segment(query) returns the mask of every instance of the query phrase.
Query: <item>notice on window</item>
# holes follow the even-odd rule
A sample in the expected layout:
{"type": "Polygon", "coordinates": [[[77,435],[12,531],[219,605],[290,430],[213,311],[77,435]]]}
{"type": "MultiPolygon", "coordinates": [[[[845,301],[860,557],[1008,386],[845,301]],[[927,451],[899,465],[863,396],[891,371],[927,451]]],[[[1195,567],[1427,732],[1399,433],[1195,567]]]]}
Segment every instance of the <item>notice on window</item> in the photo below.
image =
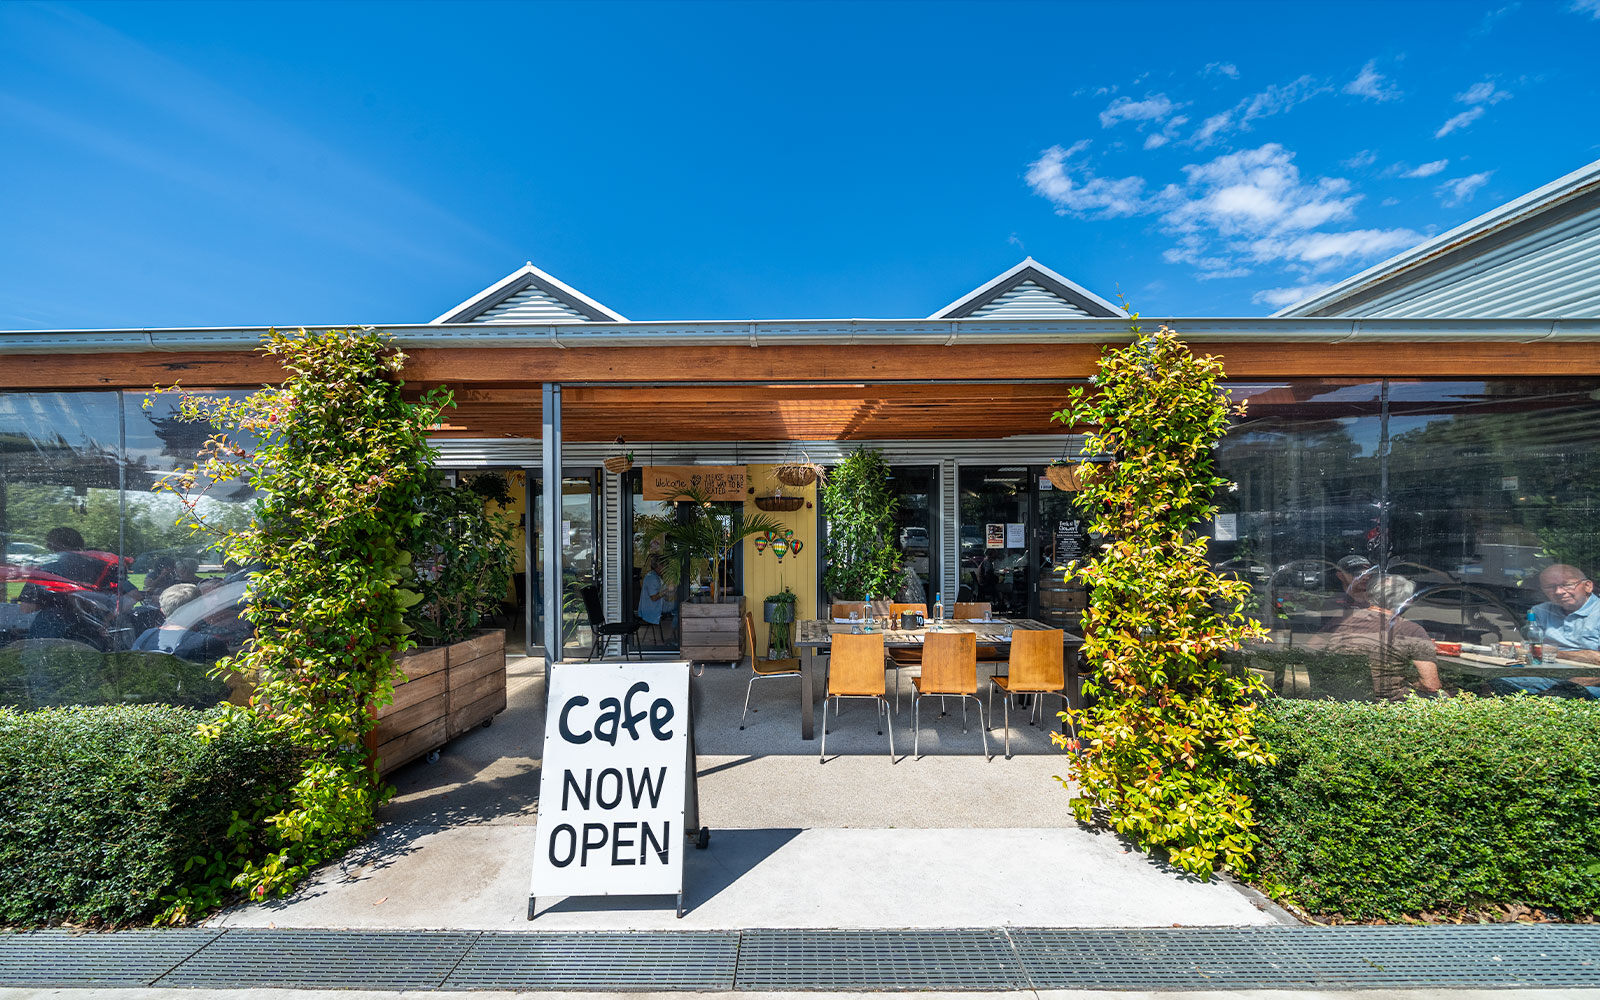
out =
{"type": "Polygon", "coordinates": [[[1024,524],[1019,522],[1005,524],[1005,547],[1009,549],[1022,548],[1026,547],[1024,524]]]}
{"type": "Polygon", "coordinates": [[[689,665],[688,661],[620,664],[558,664],[551,667],[531,896],[642,894],[676,894],[682,891],[689,713],[689,665]]]}
{"type": "Polygon", "coordinates": [[[986,548],[997,549],[1005,547],[1005,523],[987,523],[986,528],[986,548]]]}
{"type": "Polygon", "coordinates": [[[1217,514],[1215,521],[1214,540],[1219,541],[1236,541],[1238,537],[1237,520],[1237,514],[1233,513],[1217,514]]]}

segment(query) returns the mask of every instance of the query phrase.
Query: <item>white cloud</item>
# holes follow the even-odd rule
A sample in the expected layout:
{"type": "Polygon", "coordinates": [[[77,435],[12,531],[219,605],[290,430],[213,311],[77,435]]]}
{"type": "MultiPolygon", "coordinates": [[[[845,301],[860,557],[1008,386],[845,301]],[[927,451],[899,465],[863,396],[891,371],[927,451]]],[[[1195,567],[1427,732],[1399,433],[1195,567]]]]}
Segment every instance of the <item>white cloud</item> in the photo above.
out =
{"type": "Polygon", "coordinates": [[[1472,199],[1476,192],[1486,185],[1493,171],[1486,171],[1447,181],[1440,185],[1437,190],[1444,205],[1450,207],[1472,199]]]}
{"type": "Polygon", "coordinates": [[[1304,75],[1284,85],[1270,85],[1262,91],[1241,100],[1232,108],[1208,117],[1187,142],[1198,147],[1205,147],[1226,131],[1249,130],[1254,121],[1286,112],[1296,106],[1332,89],[1308,76],[1304,75]]]}
{"type": "Polygon", "coordinates": [[[1397,198],[1391,197],[1385,197],[1380,203],[1380,207],[1393,207],[1399,205],[1401,201],[1397,198]]]}
{"type": "Polygon", "coordinates": [[[1332,286],[1328,284],[1307,284],[1297,286],[1263,289],[1252,294],[1252,303],[1263,304],[1280,309],[1320,293],[1332,286]]]}
{"type": "Polygon", "coordinates": [[[1159,133],[1151,133],[1144,141],[1143,148],[1147,150],[1155,149],[1167,144],[1170,141],[1168,137],[1159,133]]]}
{"type": "Polygon", "coordinates": [[[1213,62],[1207,64],[1202,71],[1202,76],[1220,75],[1233,79],[1238,79],[1240,74],[1236,65],[1229,62],[1213,62]]]}
{"type": "Polygon", "coordinates": [[[1058,215],[1077,214],[1106,218],[1133,215],[1145,210],[1144,179],[1138,176],[1110,179],[1095,176],[1088,166],[1080,161],[1068,163],[1089,147],[1089,140],[1081,140],[1065,150],[1057,144],[1042,152],[1039,159],[1030,164],[1025,179],[1032,190],[1053,203],[1058,215]]]}
{"type": "Polygon", "coordinates": [[[1183,166],[1183,180],[1152,191],[1144,177],[1107,178],[1096,176],[1086,159],[1087,140],[1066,148],[1054,145],[1028,166],[1027,182],[1036,193],[1052,202],[1058,214],[1100,218],[1154,215],[1174,243],[1162,253],[1164,261],[1192,267],[1198,280],[1241,277],[1264,265],[1304,277],[1421,242],[1422,236],[1408,228],[1326,230],[1351,218],[1362,196],[1353,192],[1349,181],[1338,177],[1302,178],[1292,152],[1275,143],[1217,156],[1206,162],[1183,166]]]}
{"type": "Polygon", "coordinates": [[[1424,236],[1407,228],[1390,230],[1367,229],[1332,233],[1314,232],[1288,238],[1268,237],[1251,242],[1249,247],[1252,258],[1259,262],[1287,261],[1305,265],[1315,272],[1352,259],[1367,259],[1420,243],[1424,236]]]}
{"type": "Polygon", "coordinates": [[[1474,33],[1480,35],[1489,34],[1497,21],[1521,8],[1521,2],[1514,2],[1507,5],[1486,13],[1474,33]]]}
{"type": "Polygon", "coordinates": [[[1369,149],[1360,151],[1349,158],[1341,161],[1341,165],[1349,169],[1361,169],[1371,165],[1377,161],[1377,155],[1375,151],[1369,149]]]}
{"type": "Polygon", "coordinates": [[[1422,164],[1408,171],[1401,173],[1402,178],[1426,178],[1442,172],[1448,165],[1450,161],[1446,158],[1422,164]]]}
{"type": "MultiPolygon", "coordinates": [[[[1464,93],[1456,95],[1456,101],[1472,105],[1487,104],[1494,105],[1513,96],[1508,92],[1498,89],[1492,81],[1486,80],[1470,86],[1464,93]]],[[[1595,1],[1600,4],[1600,0],[1595,1]]]]}
{"type": "Polygon", "coordinates": [[[1381,102],[1400,98],[1401,92],[1391,83],[1387,83],[1384,75],[1376,71],[1376,60],[1371,60],[1366,63],[1357,76],[1342,88],[1344,93],[1381,102]]]}
{"type": "Polygon", "coordinates": [[[1186,115],[1175,115],[1166,122],[1159,133],[1153,133],[1145,138],[1144,147],[1148,151],[1166,145],[1177,137],[1178,133],[1182,126],[1188,123],[1189,119],[1186,115]]]}
{"type": "Polygon", "coordinates": [[[1485,109],[1481,106],[1475,106],[1450,118],[1436,131],[1435,138],[1442,138],[1457,130],[1465,127],[1474,122],[1483,115],[1485,109]]]}
{"type": "Polygon", "coordinates": [[[1163,214],[1162,222],[1177,233],[1211,229],[1223,236],[1263,233],[1281,229],[1305,230],[1349,215],[1360,196],[1344,196],[1349,186],[1347,180],[1323,179],[1313,184],[1302,184],[1292,153],[1271,142],[1259,148],[1223,155],[1205,164],[1185,166],[1186,186],[1181,192],[1170,188],[1162,193],[1175,203],[1163,214]]]}
{"type": "Polygon", "coordinates": [[[1142,123],[1160,121],[1169,117],[1179,107],[1164,94],[1158,93],[1137,101],[1125,96],[1116,98],[1099,116],[1102,127],[1109,128],[1124,121],[1129,121],[1142,123]]]}
{"type": "Polygon", "coordinates": [[[1587,14],[1597,19],[1600,19],[1600,0],[1574,0],[1567,9],[1572,12],[1587,14]]]}

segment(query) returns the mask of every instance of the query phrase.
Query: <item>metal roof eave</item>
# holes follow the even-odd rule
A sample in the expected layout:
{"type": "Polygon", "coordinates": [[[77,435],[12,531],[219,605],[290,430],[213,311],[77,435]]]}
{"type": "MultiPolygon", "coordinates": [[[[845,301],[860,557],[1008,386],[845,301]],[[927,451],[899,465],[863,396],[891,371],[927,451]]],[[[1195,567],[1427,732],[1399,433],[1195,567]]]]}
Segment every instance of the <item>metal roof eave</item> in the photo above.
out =
{"type": "MultiPolygon", "coordinates": [[[[1115,317],[1036,320],[980,319],[952,320],[883,320],[879,319],[591,323],[577,324],[398,324],[381,326],[405,349],[512,347],[527,348],[826,345],[837,346],[899,345],[1125,343],[1133,338],[1126,321],[1115,317]]],[[[1533,342],[1544,341],[1600,342],[1600,319],[1376,319],[1265,317],[1228,318],[1140,318],[1147,329],[1169,324],[1188,342],[1296,342],[1301,343],[1473,341],[1533,342]]],[[[249,351],[258,346],[267,326],[104,330],[0,331],[0,354],[249,351]]],[[[344,325],[306,327],[315,330],[348,328],[344,325]]]]}

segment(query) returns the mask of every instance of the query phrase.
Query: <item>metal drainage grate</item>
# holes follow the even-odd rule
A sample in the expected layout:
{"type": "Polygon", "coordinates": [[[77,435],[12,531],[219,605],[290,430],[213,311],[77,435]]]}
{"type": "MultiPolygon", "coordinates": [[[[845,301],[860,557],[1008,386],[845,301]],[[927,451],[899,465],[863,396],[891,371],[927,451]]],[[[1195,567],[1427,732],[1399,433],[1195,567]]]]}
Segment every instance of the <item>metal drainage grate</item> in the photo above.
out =
{"type": "Polygon", "coordinates": [[[217,937],[220,931],[201,929],[178,929],[87,933],[53,930],[0,934],[0,986],[67,987],[134,987],[147,986],[217,937]]]}
{"type": "Polygon", "coordinates": [[[1485,926],[1481,927],[1188,928],[1176,929],[1018,929],[1012,935],[1025,969],[1035,988],[1138,989],[1169,987],[1236,989],[1313,986],[1356,988],[1414,987],[1547,987],[1600,986],[1600,970],[1579,960],[1577,948],[1556,945],[1536,927],[1485,926]]]}
{"type": "Polygon", "coordinates": [[[739,932],[522,932],[484,933],[443,984],[446,989],[563,990],[674,990],[725,991],[733,989],[735,964],[739,949],[739,932]]]}
{"type": "Polygon", "coordinates": [[[397,990],[438,987],[477,937],[477,932],[391,931],[344,931],[289,929],[232,929],[159,981],[162,987],[332,987],[397,990]]]}
{"type": "Polygon", "coordinates": [[[988,929],[960,930],[933,929],[887,931],[865,930],[752,930],[743,932],[735,988],[741,990],[1007,990],[1027,987],[1027,982],[1003,931],[988,929]]]}

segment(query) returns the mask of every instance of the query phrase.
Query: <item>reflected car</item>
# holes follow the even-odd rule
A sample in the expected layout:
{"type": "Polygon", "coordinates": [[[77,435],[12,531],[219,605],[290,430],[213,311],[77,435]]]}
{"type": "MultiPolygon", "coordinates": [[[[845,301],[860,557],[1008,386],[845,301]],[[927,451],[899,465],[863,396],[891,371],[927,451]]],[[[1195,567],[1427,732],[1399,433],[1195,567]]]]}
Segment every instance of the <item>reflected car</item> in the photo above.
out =
{"type": "Polygon", "coordinates": [[[900,547],[904,550],[911,550],[915,549],[926,550],[930,543],[928,532],[926,528],[912,526],[901,529],[899,537],[900,547]]]}
{"type": "Polygon", "coordinates": [[[40,544],[24,541],[11,541],[6,543],[6,551],[5,562],[13,566],[36,566],[47,560],[51,554],[49,549],[40,544]]]}

